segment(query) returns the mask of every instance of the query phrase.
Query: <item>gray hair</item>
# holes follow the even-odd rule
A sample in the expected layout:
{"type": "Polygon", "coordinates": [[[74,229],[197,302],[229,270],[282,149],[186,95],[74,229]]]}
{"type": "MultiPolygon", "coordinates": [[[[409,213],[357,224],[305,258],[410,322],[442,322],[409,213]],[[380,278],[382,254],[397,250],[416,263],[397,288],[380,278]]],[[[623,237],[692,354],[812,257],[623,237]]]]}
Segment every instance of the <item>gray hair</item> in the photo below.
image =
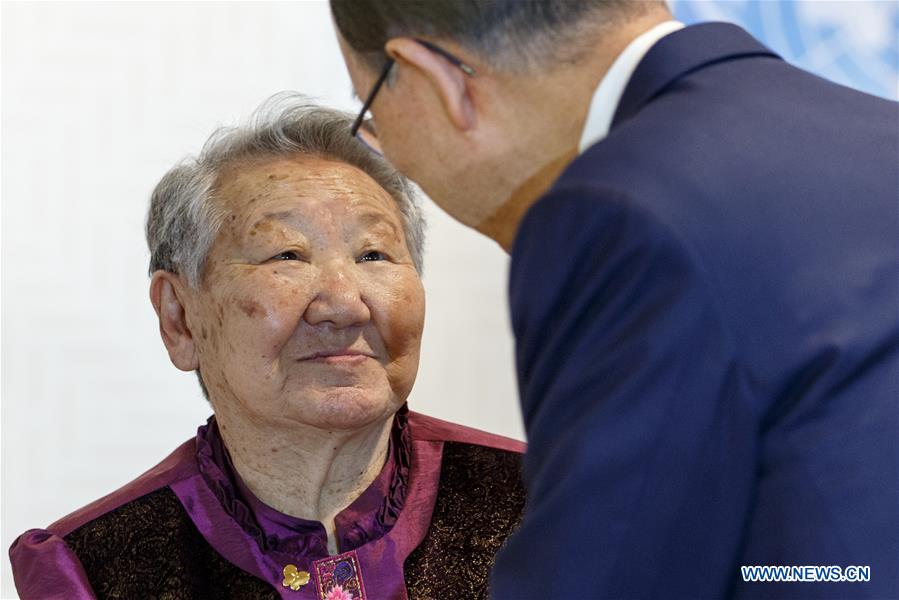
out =
{"type": "Polygon", "coordinates": [[[342,36],[372,69],[379,69],[385,61],[384,45],[393,37],[426,37],[452,40],[481,57],[494,69],[511,72],[523,72],[564,62],[575,62],[581,54],[582,39],[594,40],[596,30],[602,31],[652,9],[665,8],[663,0],[330,0],[331,11],[336,25],[342,36]]]}
{"type": "Polygon", "coordinates": [[[349,131],[355,115],[318,106],[299,93],[282,92],[266,100],[243,126],[220,128],[212,134],[197,157],[188,157],[168,171],[152,192],[146,225],[146,237],[150,252],[149,271],[163,270],[183,275],[194,288],[200,285],[208,252],[215,240],[225,216],[225,210],[215,202],[215,185],[224,169],[260,159],[283,156],[310,155],[332,159],[360,168],[391,195],[401,212],[407,245],[417,271],[421,274],[424,239],[424,219],[418,198],[412,184],[382,158],[351,137],[349,131]]]}

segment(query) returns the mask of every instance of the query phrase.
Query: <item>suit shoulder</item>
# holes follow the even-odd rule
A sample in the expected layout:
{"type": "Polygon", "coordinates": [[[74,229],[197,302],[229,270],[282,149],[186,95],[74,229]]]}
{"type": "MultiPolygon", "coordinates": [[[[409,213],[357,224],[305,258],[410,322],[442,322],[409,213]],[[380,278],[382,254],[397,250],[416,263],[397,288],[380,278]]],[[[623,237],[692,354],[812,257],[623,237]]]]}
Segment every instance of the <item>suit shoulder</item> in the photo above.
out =
{"type": "Polygon", "coordinates": [[[511,254],[514,272],[517,258],[525,254],[538,254],[547,258],[559,252],[563,255],[555,258],[591,256],[604,253],[610,246],[628,246],[634,251],[660,251],[687,256],[690,242],[664,212],[657,210],[646,201],[641,189],[627,190],[613,181],[606,181],[599,177],[593,179],[564,177],[528,210],[521,222],[511,254]]]}

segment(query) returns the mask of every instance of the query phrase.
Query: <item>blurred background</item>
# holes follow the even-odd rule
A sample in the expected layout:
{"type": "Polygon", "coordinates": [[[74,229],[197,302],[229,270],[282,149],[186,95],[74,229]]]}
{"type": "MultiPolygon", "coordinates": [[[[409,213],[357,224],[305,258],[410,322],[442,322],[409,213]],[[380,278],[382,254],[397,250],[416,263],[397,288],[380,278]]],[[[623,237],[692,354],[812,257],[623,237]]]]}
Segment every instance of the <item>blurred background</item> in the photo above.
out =
{"type": "MultiPolygon", "coordinates": [[[[147,296],[147,253],[142,230],[149,191],[172,163],[197,150],[213,128],[242,120],[268,95],[283,89],[300,90],[333,107],[356,110],[324,1],[285,3],[3,3],[0,14],[2,91],[2,207],[0,231],[2,324],[2,513],[0,517],[2,598],[16,598],[5,550],[24,529],[43,526],[135,478],[195,432],[210,413],[193,376],[176,370],[168,361],[147,296]]],[[[428,202],[429,231],[425,275],[428,308],[420,374],[409,403],[415,410],[524,440],[516,396],[512,343],[505,298],[507,258],[496,245],[461,227],[428,202]]],[[[830,79],[885,97],[897,98],[899,4],[892,1],[727,1],[673,1],[674,12],[684,21],[723,20],[739,22],[789,60],[830,79]]]]}

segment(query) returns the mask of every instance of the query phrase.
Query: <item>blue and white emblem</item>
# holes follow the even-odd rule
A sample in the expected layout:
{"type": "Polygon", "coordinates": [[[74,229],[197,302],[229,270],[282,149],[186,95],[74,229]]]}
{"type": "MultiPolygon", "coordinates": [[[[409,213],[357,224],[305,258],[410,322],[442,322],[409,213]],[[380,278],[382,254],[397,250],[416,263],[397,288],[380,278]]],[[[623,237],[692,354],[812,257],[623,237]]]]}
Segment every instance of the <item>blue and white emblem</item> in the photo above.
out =
{"type": "Polygon", "coordinates": [[[727,21],[739,24],[791,63],[835,82],[886,98],[899,99],[899,2],[870,0],[843,1],[747,0],[671,0],[669,4],[678,19],[688,24],[703,21],[727,21]]]}

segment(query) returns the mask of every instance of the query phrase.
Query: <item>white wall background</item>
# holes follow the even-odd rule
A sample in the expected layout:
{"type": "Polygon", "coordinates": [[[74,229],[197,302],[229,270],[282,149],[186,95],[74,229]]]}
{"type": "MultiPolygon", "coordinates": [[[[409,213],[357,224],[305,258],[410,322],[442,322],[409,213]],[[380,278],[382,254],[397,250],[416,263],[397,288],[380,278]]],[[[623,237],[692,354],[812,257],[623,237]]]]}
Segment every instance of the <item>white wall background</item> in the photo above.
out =
{"type": "MultiPolygon", "coordinates": [[[[179,372],[168,362],[147,295],[147,252],[141,231],[149,192],[164,172],[181,156],[196,151],[214,127],[240,120],[268,95],[285,88],[303,91],[334,107],[356,109],[324,2],[293,3],[2,3],[2,440],[2,598],[15,598],[6,549],[26,528],[41,527],[131,480],[192,435],[210,412],[192,375],[179,372]]],[[[507,259],[498,247],[461,227],[431,205],[425,284],[428,303],[421,371],[410,404],[422,412],[518,438],[524,437],[516,397],[511,341],[505,298],[507,259]]]]}

